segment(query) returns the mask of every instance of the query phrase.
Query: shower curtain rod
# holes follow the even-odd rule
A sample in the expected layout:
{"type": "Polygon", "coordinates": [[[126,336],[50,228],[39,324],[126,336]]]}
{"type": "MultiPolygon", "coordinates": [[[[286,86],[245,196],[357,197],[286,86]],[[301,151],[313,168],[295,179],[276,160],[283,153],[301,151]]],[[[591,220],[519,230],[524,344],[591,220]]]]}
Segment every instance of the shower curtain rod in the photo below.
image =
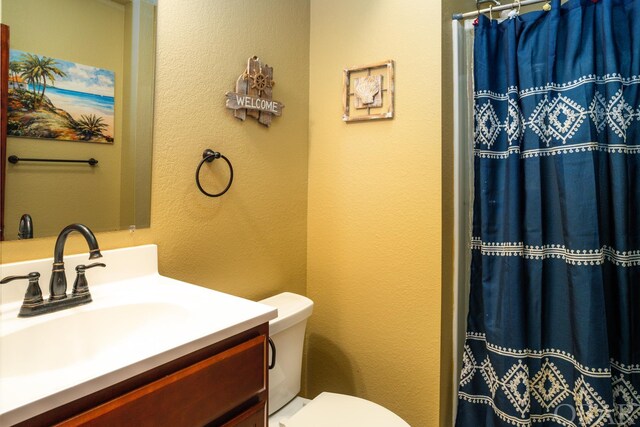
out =
{"type": "Polygon", "coordinates": [[[519,8],[520,6],[524,6],[541,3],[547,3],[549,0],[524,0],[508,4],[495,6],[488,8],[477,10],[470,12],[453,14],[452,20],[462,20],[477,17],[479,14],[488,13],[492,11],[499,11],[519,8]]]}

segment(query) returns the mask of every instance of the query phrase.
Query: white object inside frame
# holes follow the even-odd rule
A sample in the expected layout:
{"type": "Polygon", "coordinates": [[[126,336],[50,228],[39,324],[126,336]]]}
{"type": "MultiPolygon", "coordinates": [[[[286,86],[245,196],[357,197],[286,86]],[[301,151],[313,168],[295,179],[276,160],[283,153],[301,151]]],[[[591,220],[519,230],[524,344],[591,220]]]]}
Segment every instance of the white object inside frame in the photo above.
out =
{"type": "Polygon", "coordinates": [[[390,60],[364,66],[353,67],[345,69],[343,75],[344,79],[343,88],[343,120],[346,122],[393,118],[394,112],[394,60],[390,60]]]}

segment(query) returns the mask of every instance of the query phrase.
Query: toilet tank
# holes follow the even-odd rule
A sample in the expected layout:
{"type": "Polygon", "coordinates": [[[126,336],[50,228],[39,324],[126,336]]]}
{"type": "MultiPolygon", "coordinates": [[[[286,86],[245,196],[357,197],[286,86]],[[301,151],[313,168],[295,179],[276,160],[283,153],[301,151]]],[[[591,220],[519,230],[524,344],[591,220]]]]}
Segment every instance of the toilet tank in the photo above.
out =
{"type": "MultiPolygon", "coordinates": [[[[265,299],[259,302],[278,309],[278,317],[269,322],[269,334],[275,345],[276,351],[276,363],[274,368],[269,371],[269,416],[296,397],[300,390],[303,348],[306,324],[308,318],[311,314],[313,309],[313,301],[303,296],[289,292],[285,292],[265,299]]],[[[271,349],[269,349],[269,361],[272,361],[271,349]]]]}

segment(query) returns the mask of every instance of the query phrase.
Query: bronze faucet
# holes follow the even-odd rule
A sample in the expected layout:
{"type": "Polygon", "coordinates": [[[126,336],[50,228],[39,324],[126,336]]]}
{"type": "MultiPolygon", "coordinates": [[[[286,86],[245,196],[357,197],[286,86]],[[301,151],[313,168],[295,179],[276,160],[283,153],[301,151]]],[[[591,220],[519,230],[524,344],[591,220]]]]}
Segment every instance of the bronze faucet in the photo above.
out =
{"type": "Polygon", "coordinates": [[[64,248],[68,235],[75,231],[79,232],[86,240],[90,249],[89,259],[93,259],[102,257],[96,238],[92,231],[84,225],[75,223],[67,226],[59,234],[55,244],[53,266],[49,289],[50,289],[49,301],[61,300],[67,298],[67,283],[63,259],[64,248]]]}
{"type": "Polygon", "coordinates": [[[80,224],[71,224],[63,229],[57,238],[54,250],[54,258],[52,274],[50,284],[50,295],[47,301],[43,300],[39,284],[40,273],[33,272],[25,276],[9,276],[0,280],[1,285],[15,280],[26,279],[30,281],[18,317],[29,317],[52,312],[88,303],[92,301],[85,275],[87,269],[95,267],[107,267],[102,263],[94,263],[86,266],[80,265],[76,267],[77,275],[71,295],[67,295],[67,284],[63,259],[64,246],[68,235],[72,232],[76,231],[83,235],[90,248],[89,260],[102,257],[95,236],[87,226],[80,224]]]}

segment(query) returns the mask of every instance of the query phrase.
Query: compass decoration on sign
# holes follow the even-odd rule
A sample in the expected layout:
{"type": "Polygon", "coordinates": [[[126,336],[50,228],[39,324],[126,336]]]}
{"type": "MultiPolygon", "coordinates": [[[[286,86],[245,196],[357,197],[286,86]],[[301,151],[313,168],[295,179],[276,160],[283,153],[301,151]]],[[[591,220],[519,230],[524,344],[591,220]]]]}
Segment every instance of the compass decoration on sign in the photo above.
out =
{"type": "Polygon", "coordinates": [[[251,84],[251,89],[256,89],[260,96],[264,92],[266,88],[272,89],[275,83],[269,76],[264,74],[261,65],[260,69],[255,71],[249,76],[251,84]]]}

